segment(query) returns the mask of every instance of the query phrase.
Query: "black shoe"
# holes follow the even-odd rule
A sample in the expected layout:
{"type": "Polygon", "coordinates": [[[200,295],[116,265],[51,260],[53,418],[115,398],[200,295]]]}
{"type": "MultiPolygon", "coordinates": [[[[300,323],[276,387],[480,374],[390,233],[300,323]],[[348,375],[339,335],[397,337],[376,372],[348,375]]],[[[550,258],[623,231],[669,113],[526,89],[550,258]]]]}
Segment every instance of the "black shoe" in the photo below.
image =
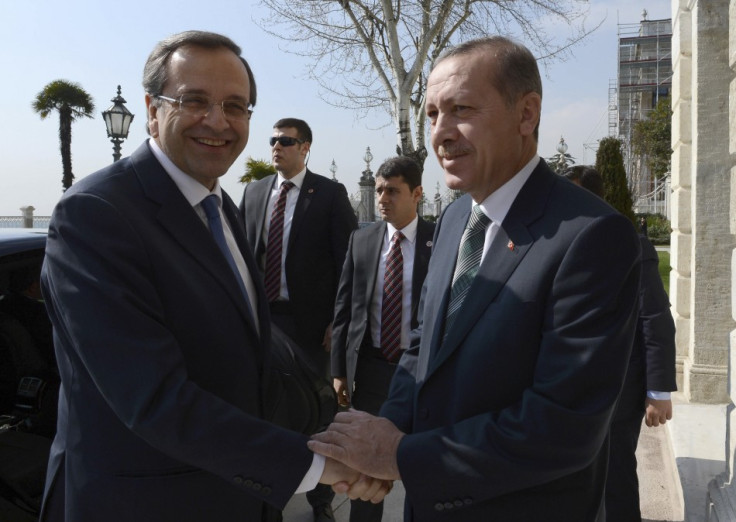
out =
{"type": "Polygon", "coordinates": [[[313,506],[314,522],[331,522],[335,520],[334,513],[331,504],[324,504],[317,506],[313,506]]]}

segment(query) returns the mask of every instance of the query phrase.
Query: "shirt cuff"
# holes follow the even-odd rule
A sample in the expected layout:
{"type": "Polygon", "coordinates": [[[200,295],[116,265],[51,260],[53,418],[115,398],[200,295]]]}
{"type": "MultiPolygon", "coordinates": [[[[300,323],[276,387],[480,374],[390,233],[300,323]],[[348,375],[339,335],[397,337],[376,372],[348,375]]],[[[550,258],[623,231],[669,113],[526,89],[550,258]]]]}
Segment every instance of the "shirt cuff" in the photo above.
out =
{"type": "Polygon", "coordinates": [[[648,390],[647,393],[647,397],[654,400],[671,400],[671,392],[652,391],[648,390]]]}
{"type": "Polygon", "coordinates": [[[312,463],[309,469],[303,479],[294,493],[295,494],[307,492],[313,490],[317,485],[323,473],[325,465],[325,459],[324,455],[314,454],[312,463]]]}

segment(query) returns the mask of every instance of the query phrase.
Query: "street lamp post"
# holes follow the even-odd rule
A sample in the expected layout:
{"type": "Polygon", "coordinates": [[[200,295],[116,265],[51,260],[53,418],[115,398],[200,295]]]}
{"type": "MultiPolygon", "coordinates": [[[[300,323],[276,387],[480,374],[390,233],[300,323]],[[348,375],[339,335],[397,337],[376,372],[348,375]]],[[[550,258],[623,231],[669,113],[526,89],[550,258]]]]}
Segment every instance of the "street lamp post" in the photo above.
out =
{"type": "Polygon", "coordinates": [[[332,175],[332,179],[336,181],[336,176],[337,166],[333,158],[331,165],[329,169],[331,171],[332,175]]]}
{"type": "Polygon", "coordinates": [[[122,98],[120,85],[117,86],[117,96],[111,100],[114,104],[107,110],[102,112],[103,117],[107,128],[107,134],[113,144],[113,160],[118,161],[121,156],[121,142],[128,137],[129,128],[134,116],[125,106],[126,100],[122,98]]]}

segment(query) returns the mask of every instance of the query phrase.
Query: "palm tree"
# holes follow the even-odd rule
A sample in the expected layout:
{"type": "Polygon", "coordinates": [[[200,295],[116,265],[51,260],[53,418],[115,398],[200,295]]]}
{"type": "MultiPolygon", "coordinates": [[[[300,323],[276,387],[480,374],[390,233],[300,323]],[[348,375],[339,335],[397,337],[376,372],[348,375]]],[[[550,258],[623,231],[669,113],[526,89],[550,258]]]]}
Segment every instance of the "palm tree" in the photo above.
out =
{"type": "Polygon", "coordinates": [[[64,191],[70,187],[74,178],[71,161],[71,126],[73,121],[80,117],[93,117],[94,103],[91,96],[78,84],[62,80],[55,80],[48,84],[38,94],[32,104],[33,110],[39,114],[43,120],[54,111],[59,111],[59,133],[63,172],[62,184],[64,191]]]}

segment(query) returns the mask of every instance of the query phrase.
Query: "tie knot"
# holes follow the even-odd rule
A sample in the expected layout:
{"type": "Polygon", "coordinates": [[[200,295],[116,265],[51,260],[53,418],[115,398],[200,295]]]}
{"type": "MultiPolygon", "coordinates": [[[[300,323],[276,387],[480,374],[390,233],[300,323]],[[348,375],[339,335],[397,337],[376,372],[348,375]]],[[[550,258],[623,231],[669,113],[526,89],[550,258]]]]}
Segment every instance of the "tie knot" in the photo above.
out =
{"type": "Polygon", "coordinates": [[[398,231],[395,231],[392,237],[392,243],[400,243],[404,238],[405,237],[401,231],[397,230],[398,231]]]}
{"type": "Polygon", "coordinates": [[[219,217],[218,204],[218,198],[215,194],[211,194],[202,200],[200,204],[204,211],[208,219],[219,217]]]}
{"type": "Polygon", "coordinates": [[[293,182],[289,181],[283,181],[281,185],[281,192],[284,193],[288,192],[291,188],[295,186],[293,182]]]}
{"type": "Polygon", "coordinates": [[[480,205],[475,205],[472,210],[470,218],[468,222],[467,228],[474,231],[483,230],[486,228],[491,221],[483,212],[480,205]]]}

